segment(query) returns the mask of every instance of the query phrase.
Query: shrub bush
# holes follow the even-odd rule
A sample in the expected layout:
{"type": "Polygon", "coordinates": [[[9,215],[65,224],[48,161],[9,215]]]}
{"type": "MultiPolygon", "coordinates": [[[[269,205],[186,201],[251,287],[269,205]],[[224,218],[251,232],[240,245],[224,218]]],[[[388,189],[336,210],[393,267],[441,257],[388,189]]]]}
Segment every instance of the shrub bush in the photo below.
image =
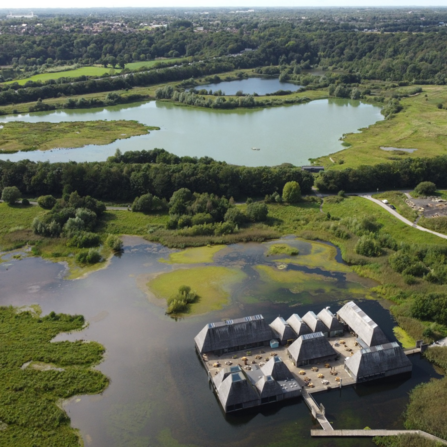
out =
{"type": "Polygon", "coordinates": [[[267,218],[268,212],[268,208],[265,203],[258,202],[255,202],[248,204],[246,211],[246,215],[251,222],[256,222],[265,221],[267,218]]]}
{"type": "Polygon", "coordinates": [[[40,196],[37,201],[38,205],[42,208],[47,210],[52,209],[55,205],[57,201],[52,195],[47,195],[43,196],[40,196]]]}
{"type": "Polygon", "coordinates": [[[94,264],[99,262],[103,259],[102,258],[99,252],[92,248],[87,251],[83,251],[78,253],[75,258],[76,262],[80,264],[94,264]]]}
{"type": "Polygon", "coordinates": [[[100,243],[100,238],[98,234],[87,232],[83,231],[76,233],[71,237],[67,243],[67,246],[71,247],[84,248],[97,247],[100,243]]]}
{"type": "Polygon", "coordinates": [[[425,181],[418,184],[414,190],[418,195],[426,196],[433,195],[436,191],[436,187],[435,183],[429,181],[425,181]]]}
{"type": "Polygon", "coordinates": [[[17,187],[13,186],[11,187],[5,187],[2,192],[2,196],[1,197],[3,201],[10,205],[16,203],[16,201],[20,198],[21,194],[20,190],[17,187]]]}
{"type": "Polygon", "coordinates": [[[376,257],[382,255],[382,250],[379,243],[374,239],[370,237],[366,236],[362,236],[357,242],[354,249],[356,253],[364,256],[371,257],[376,257]]]}
{"type": "Polygon", "coordinates": [[[109,235],[106,240],[106,245],[110,247],[114,252],[118,252],[122,251],[123,247],[123,243],[120,237],[119,237],[115,235],[109,235]]]}
{"type": "Polygon", "coordinates": [[[282,198],[285,202],[290,203],[298,203],[301,199],[301,189],[299,184],[295,181],[290,181],[292,182],[287,182],[284,186],[283,191],[282,198]]]}

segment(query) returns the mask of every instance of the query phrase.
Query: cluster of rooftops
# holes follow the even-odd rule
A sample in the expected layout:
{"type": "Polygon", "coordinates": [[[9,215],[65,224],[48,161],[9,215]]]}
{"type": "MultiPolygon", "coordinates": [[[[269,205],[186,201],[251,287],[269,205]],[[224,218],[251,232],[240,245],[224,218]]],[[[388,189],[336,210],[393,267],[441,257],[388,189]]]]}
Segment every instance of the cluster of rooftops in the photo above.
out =
{"type": "MultiPolygon", "coordinates": [[[[360,349],[344,360],[344,368],[357,383],[412,371],[411,363],[398,343],[389,341],[378,325],[352,301],[346,304],[334,314],[327,307],[317,314],[311,311],[301,317],[295,313],[287,320],[279,317],[268,325],[262,315],[258,315],[207,324],[195,338],[196,349],[200,355],[215,355],[220,356],[233,352],[244,351],[259,347],[267,347],[276,348],[280,345],[286,345],[286,353],[295,367],[339,359],[340,355],[330,343],[329,338],[342,336],[346,332],[354,334],[360,349]]],[[[221,404],[226,412],[232,411],[301,395],[301,387],[295,376],[277,355],[262,366],[255,366],[249,371],[245,371],[238,366],[223,368],[212,380],[221,404]]]]}

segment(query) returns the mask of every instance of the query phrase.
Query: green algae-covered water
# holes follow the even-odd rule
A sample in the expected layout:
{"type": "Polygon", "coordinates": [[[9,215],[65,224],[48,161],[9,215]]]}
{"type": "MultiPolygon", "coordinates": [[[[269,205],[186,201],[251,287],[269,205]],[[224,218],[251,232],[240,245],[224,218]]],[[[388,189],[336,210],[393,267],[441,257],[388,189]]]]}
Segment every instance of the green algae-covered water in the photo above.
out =
{"type": "MultiPolygon", "coordinates": [[[[110,386],[102,395],[76,397],[64,405],[74,427],[79,428],[86,446],[121,446],[192,447],[224,446],[249,447],[253,446],[274,447],[294,445],[319,446],[370,446],[372,442],[366,439],[311,439],[310,434],[313,423],[307,407],[301,399],[282,405],[270,405],[248,412],[225,415],[210,387],[205,373],[195,351],[193,338],[207,322],[262,313],[268,322],[281,315],[287,318],[293,312],[303,314],[309,310],[318,311],[329,305],[334,313],[347,299],[368,297],[375,283],[356,276],[341,260],[334,247],[287,238],[281,241],[297,248],[300,254],[286,260],[282,255],[265,257],[269,244],[238,244],[221,249],[203,264],[178,264],[165,262],[174,251],[138,238],[125,238],[125,251],[121,257],[114,257],[107,268],[75,281],[64,280],[65,266],[34,258],[14,260],[10,254],[0,266],[0,305],[19,305],[40,304],[44,313],[52,311],[83,314],[90,325],[81,332],[64,335],[57,339],[97,340],[106,347],[105,361],[97,367],[112,379],[110,386]],[[244,275],[230,287],[229,299],[220,309],[203,315],[171,318],[164,314],[165,305],[150,297],[146,284],[159,275],[173,274],[180,269],[205,268],[210,266],[242,270],[244,275]],[[277,275],[285,273],[288,281],[278,280],[277,275]],[[271,269],[270,273],[262,275],[262,269],[271,269]],[[278,265],[286,265],[285,269],[278,269],[278,265]]],[[[411,378],[348,387],[316,395],[317,401],[324,404],[329,419],[335,428],[402,428],[402,413],[408,400],[408,392],[417,384],[438,376],[430,364],[416,356],[411,356],[414,367],[411,378]]],[[[389,313],[375,300],[361,300],[361,306],[382,328],[389,339],[394,340],[392,329],[395,324],[389,313]]]]}
{"type": "Polygon", "coordinates": [[[37,161],[63,162],[70,161],[103,161],[115,153],[117,147],[122,151],[162,148],[179,156],[211,157],[216,160],[246,166],[273,166],[285,163],[304,165],[309,164],[309,159],[329,154],[343,149],[340,137],[346,133],[356,132],[383,119],[378,107],[356,101],[341,99],[324,99],[298,105],[251,110],[239,109],[229,111],[192,108],[165,102],[157,102],[109,107],[105,109],[72,110],[36,113],[0,118],[0,124],[11,121],[40,122],[111,120],[136,120],[144,124],[161,127],[159,131],[153,131],[149,134],[118,141],[104,146],[91,145],[75,149],[56,149],[49,151],[20,152],[15,154],[0,154],[0,159],[15,161],[26,159],[37,161]]]}

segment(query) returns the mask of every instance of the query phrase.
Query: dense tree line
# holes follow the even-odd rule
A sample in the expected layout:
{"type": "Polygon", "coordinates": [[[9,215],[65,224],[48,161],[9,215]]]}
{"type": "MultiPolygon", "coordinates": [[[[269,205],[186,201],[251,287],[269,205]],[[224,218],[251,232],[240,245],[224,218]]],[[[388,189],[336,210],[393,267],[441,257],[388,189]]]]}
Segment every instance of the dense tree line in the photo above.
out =
{"type": "Polygon", "coordinates": [[[353,192],[358,191],[392,190],[406,188],[413,188],[421,182],[426,181],[432,181],[440,188],[447,188],[447,178],[445,174],[447,171],[447,156],[439,156],[432,158],[409,158],[404,160],[391,163],[386,163],[369,166],[364,165],[357,168],[350,168],[343,170],[331,170],[320,173],[319,177],[316,182],[317,186],[321,191],[328,192],[337,192],[341,190],[353,192]]]}
{"type": "Polygon", "coordinates": [[[220,197],[224,196],[237,198],[247,196],[256,197],[282,190],[285,184],[290,181],[298,182],[303,193],[309,193],[313,184],[313,176],[297,167],[286,165],[275,167],[246,167],[211,161],[207,159],[204,163],[199,160],[191,162],[180,162],[176,164],[158,163],[138,163],[90,162],[78,163],[74,162],[62,163],[33,162],[26,160],[18,162],[0,161],[0,187],[17,186],[23,194],[35,196],[52,194],[60,195],[65,191],[76,191],[83,196],[89,195],[98,199],[131,200],[143,194],[150,193],[162,199],[169,199],[175,191],[181,188],[188,188],[193,192],[214,194],[220,197]]]}

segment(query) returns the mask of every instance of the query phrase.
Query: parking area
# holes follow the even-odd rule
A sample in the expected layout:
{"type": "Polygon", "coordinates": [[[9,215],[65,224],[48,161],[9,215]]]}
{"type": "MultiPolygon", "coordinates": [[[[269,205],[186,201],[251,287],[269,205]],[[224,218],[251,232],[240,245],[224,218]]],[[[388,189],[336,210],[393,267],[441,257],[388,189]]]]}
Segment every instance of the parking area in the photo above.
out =
{"type": "Polygon", "coordinates": [[[437,197],[416,198],[407,199],[407,204],[412,208],[420,213],[425,217],[431,218],[438,217],[443,217],[447,216],[447,201],[441,198],[437,197]]]}

